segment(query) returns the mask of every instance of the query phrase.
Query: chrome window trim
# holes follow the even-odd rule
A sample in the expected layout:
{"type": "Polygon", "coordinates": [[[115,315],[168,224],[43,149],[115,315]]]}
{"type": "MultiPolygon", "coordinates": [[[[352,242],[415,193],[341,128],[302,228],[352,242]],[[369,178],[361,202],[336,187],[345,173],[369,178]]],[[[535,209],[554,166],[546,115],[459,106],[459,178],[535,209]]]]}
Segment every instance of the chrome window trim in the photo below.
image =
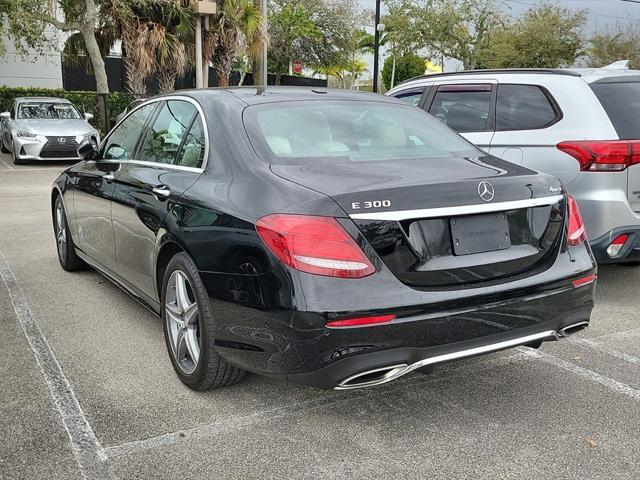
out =
{"type": "Polygon", "coordinates": [[[190,97],[179,95],[171,95],[150,99],[139,104],[120,120],[103,139],[100,145],[101,150],[115,129],[131,115],[139,109],[147,105],[154,103],[172,100],[186,101],[194,105],[200,116],[203,124],[203,128],[205,139],[205,149],[202,166],[197,168],[156,162],[150,162],[132,159],[125,159],[121,160],[115,159],[107,159],[110,160],[115,160],[120,163],[130,164],[137,164],[147,166],[160,166],[167,168],[178,170],[188,171],[196,173],[203,173],[207,166],[209,154],[209,138],[208,125],[202,108],[196,100],[190,97]]]}
{"type": "Polygon", "coordinates": [[[518,209],[553,205],[563,199],[565,195],[555,195],[551,196],[504,202],[433,208],[410,210],[361,213],[353,213],[349,216],[354,219],[373,220],[400,221],[421,218],[432,218],[457,216],[513,210],[518,209]]]}

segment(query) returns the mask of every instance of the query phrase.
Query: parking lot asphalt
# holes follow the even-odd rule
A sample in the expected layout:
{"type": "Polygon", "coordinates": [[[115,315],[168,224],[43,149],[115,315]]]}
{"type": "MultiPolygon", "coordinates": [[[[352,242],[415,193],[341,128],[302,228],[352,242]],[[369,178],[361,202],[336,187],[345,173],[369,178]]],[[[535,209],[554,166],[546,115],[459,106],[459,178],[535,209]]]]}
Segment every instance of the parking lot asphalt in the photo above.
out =
{"type": "Polygon", "coordinates": [[[71,479],[78,478],[143,479],[325,478],[622,479],[640,479],[640,267],[601,266],[596,304],[590,329],[568,340],[544,344],[540,350],[521,348],[441,366],[431,375],[414,374],[390,384],[368,390],[340,392],[318,390],[251,375],[238,385],[217,391],[193,392],[182,385],[174,374],[165,349],[161,321],[96,272],[66,273],[58,265],[50,216],[50,184],[64,166],[59,164],[13,166],[7,156],[0,155],[0,412],[0,479],[71,479]]]}

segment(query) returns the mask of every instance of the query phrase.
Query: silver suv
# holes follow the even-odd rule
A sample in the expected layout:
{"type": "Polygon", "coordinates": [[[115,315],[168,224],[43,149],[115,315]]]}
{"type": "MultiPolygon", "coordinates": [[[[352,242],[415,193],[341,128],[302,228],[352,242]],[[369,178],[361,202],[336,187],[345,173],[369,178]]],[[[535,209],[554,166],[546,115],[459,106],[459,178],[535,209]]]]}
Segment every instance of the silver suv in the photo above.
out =
{"type": "Polygon", "coordinates": [[[431,75],[413,79],[399,85],[386,94],[412,103],[424,109],[489,153],[506,160],[557,176],[579,203],[594,254],[600,263],[638,262],[640,258],[640,70],[628,70],[628,61],[621,61],[601,69],[521,70],[481,70],[431,75]]]}

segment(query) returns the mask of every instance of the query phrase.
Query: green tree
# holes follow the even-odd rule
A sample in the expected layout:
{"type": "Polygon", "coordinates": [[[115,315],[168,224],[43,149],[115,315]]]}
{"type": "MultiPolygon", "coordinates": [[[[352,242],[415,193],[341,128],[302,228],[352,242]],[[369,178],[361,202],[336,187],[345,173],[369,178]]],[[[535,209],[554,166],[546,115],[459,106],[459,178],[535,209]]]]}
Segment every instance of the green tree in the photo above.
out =
{"type": "Polygon", "coordinates": [[[479,49],[479,59],[478,66],[486,68],[553,68],[572,65],[583,52],[583,41],[581,37],[581,32],[586,20],[586,10],[574,11],[546,4],[528,10],[520,19],[511,22],[502,29],[495,29],[484,40],[479,49]]]}
{"type": "Polygon", "coordinates": [[[504,17],[499,11],[494,0],[429,0],[423,3],[410,2],[410,14],[414,18],[413,27],[409,32],[401,34],[411,35],[432,53],[440,57],[449,57],[462,61],[465,70],[476,68],[480,47],[490,33],[504,22],[504,17]]]}
{"type": "Polygon", "coordinates": [[[271,0],[269,21],[270,55],[270,67],[276,74],[278,78],[283,74],[288,72],[290,62],[296,58],[305,64],[317,70],[334,68],[345,69],[353,60],[358,48],[358,10],[355,0],[271,0]]]}
{"type": "Polygon", "coordinates": [[[391,88],[391,79],[394,62],[395,59],[395,81],[398,83],[424,74],[426,70],[425,60],[419,56],[414,54],[397,57],[389,57],[385,60],[381,75],[386,89],[391,88]]]}
{"type": "Polygon", "coordinates": [[[260,10],[252,0],[218,0],[219,9],[218,14],[214,20],[214,25],[213,29],[217,37],[217,41],[213,57],[213,66],[218,78],[218,86],[229,86],[229,79],[234,59],[247,55],[252,58],[259,56],[262,52],[263,43],[268,41],[263,25],[263,19],[260,10]]]}
{"type": "Polygon", "coordinates": [[[612,33],[597,33],[591,38],[587,49],[588,65],[591,67],[602,67],[619,60],[630,60],[630,67],[635,69],[640,68],[640,34],[634,29],[628,29],[624,30],[619,30],[612,33]]]}
{"type": "Polygon", "coordinates": [[[97,35],[100,17],[100,0],[2,0],[0,13],[4,14],[5,32],[14,43],[20,52],[25,53],[30,49],[41,49],[51,45],[53,41],[46,34],[46,27],[52,27],[62,32],[72,33],[77,32],[81,35],[84,42],[84,47],[91,64],[96,81],[96,89],[98,93],[109,93],[105,64],[97,35]]]}

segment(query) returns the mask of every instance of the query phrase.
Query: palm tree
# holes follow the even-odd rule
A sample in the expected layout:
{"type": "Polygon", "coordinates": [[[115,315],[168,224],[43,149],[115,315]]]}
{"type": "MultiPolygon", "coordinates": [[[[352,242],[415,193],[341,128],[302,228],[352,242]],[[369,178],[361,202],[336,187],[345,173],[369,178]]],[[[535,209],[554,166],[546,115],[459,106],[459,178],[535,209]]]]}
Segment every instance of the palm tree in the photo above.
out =
{"type": "Polygon", "coordinates": [[[253,0],[218,0],[218,14],[213,23],[213,29],[217,37],[216,46],[213,58],[213,67],[218,79],[218,86],[228,86],[233,59],[238,56],[246,54],[251,58],[256,58],[261,54],[264,43],[268,41],[261,13],[253,0]]]}

